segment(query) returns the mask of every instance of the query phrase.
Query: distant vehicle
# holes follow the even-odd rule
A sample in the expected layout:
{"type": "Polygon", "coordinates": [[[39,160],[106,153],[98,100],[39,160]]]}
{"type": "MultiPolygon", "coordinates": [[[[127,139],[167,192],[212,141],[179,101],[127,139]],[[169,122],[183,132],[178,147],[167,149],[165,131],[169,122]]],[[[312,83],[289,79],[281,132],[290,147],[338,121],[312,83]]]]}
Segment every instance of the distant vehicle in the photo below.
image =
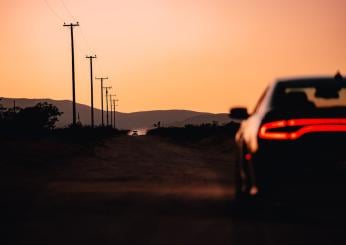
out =
{"type": "Polygon", "coordinates": [[[133,130],[131,133],[131,136],[138,136],[138,131],[137,130],[133,130]]]}
{"type": "Polygon", "coordinates": [[[280,201],[295,200],[345,200],[346,166],[346,80],[339,74],[334,78],[327,77],[286,80],[276,81],[268,87],[261,96],[253,113],[249,115],[246,108],[232,108],[229,116],[236,121],[241,121],[240,128],[236,134],[237,152],[238,157],[235,174],[236,184],[236,197],[239,201],[252,199],[280,201]]]}

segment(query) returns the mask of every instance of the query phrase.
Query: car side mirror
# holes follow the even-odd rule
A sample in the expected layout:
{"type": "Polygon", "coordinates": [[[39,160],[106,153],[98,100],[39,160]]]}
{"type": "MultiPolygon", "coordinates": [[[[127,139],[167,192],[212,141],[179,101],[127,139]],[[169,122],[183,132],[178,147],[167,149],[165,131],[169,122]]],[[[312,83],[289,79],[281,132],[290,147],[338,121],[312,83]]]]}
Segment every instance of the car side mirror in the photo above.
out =
{"type": "Polygon", "coordinates": [[[230,117],[232,121],[236,122],[240,122],[248,118],[249,116],[249,112],[248,114],[247,108],[243,107],[235,107],[230,109],[229,117],[230,117]]]}

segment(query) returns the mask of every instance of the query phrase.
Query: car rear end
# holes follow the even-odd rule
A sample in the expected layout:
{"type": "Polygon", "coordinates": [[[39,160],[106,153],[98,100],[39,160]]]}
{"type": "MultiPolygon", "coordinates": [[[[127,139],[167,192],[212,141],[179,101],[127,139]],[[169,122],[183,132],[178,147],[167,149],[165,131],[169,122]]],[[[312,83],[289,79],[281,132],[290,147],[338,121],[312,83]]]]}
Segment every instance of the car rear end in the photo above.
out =
{"type": "Polygon", "coordinates": [[[339,81],[328,79],[310,80],[284,82],[280,84],[274,93],[271,108],[264,117],[258,131],[258,149],[252,160],[259,195],[276,198],[283,200],[316,201],[322,201],[345,202],[346,198],[346,98],[346,85],[343,80],[339,81]],[[305,97],[304,104],[302,97],[305,97]]]}

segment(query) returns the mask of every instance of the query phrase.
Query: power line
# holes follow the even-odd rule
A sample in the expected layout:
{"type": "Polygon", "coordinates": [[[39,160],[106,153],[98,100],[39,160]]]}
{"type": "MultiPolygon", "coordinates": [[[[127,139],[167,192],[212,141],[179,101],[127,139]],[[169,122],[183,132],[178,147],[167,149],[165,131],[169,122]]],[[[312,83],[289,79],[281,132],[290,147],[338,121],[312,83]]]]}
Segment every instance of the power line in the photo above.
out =
{"type": "MultiPolygon", "coordinates": [[[[65,20],[60,16],[62,15],[59,15],[57,11],[55,11],[51,4],[50,4],[48,0],[43,0],[43,1],[50,12],[58,21],[59,19],[59,23],[61,20],[61,23],[65,23],[65,20]]],[[[78,45],[78,42],[77,45],[76,45],[79,50],[84,53],[86,52],[82,51],[78,45]]],[[[60,10],[59,12],[61,12],[60,10]]]]}
{"type": "MultiPolygon", "coordinates": [[[[73,33],[74,29],[73,27],[79,26],[79,23],[74,20],[76,20],[74,16],[66,4],[64,0],[59,0],[66,12],[70,17],[76,24],[65,24],[64,20],[61,16],[51,5],[48,0],[43,0],[46,6],[50,11],[59,21],[64,22],[64,27],[70,27],[71,31],[71,40],[72,62],[72,85],[73,107],[73,125],[76,126],[76,109],[75,86],[75,63],[74,65],[75,58],[74,41],[74,37],[73,33]]],[[[81,47],[79,42],[76,43],[76,46],[79,51],[85,54],[87,53],[85,47],[89,49],[89,51],[93,50],[90,46],[82,27],[80,27],[79,30],[85,45],[84,47],[81,47]]],[[[103,80],[109,78],[95,78],[101,80],[101,96],[102,118],[102,124],[104,127],[104,122],[103,118],[104,114],[103,105],[103,80]]],[[[106,88],[107,115],[107,127],[108,125],[108,88],[106,88]]],[[[91,90],[93,90],[92,73],[92,58],[89,56],[91,64],[91,90]]],[[[91,91],[92,95],[91,101],[92,105],[92,110],[91,114],[92,120],[92,125],[94,121],[93,118],[93,91],[91,91]]],[[[97,64],[97,69],[100,66],[97,64]]],[[[112,99],[111,101],[111,108],[112,106],[112,99]]],[[[114,122],[115,125],[115,119],[114,122]]]]}
{"type": "MultiPolygon", "coordinates": [[[[105,72],[104,68],[103,70],[104,67],[99,64],[103,61],[102,60],[100,61],[95,64],[95,69],[99,72],[97,73],[104,74],[105,72]]],[[[100,57],[100,55],[97,56],[100,57]]]]}
{"type": "Polygon", "coordinates": [[[90,46],[90,43],[87,39],[85,34],[84,33],[83,28],[80,28],[80,33],[82,37],[83,41],[84,39],[85,44],[90,51],[93,51],[90,46]]]}
{"type": "Polygon", "coordinates": [[[83,47],[77,42],[76,46],[79,52],[82,53],[83,57],[86,53],[89,53],[85,51],[87,50],[83,47]]]}
{"type": "MultiPolygon", "coordinates": [[[[61,3],[63,7],[71,19],[72,20],[75,22],[76,22],[76,19],[70,10],[67,6],[64,0],[60,0],[61,3]]],[[[89,46],[84,34],[82,30],[83,29],[82,25],[79,29],[81,35],[83,40],[85,43],[86,48],[90,51],[91,51],[90,46],[89,46]]],[[[87,53],[86,50],[77,43],[77,47],[79,50],[80,51],[85,54],[87,53]]]]}
{"type": "Polygon", "coordinates": [[[54,16],[62,22],[64,22],[63,18],[56,12],[48,2],[47,0],[43,0],[48,8],[54,16]]]}
{"type": "Polygon", "coordinates": [[[66,5],[64,1],[65,0],[60,0],[60,1],[62,4],[67,13],[70,17],[72,21],[76,22],[74,17],[71,12],[66,5]]]}
{"type": "MultiPolygon", "coordinates": [[[[76,19],[68,7],[64,0],[60,0],[60,1],[62,5],[66,11],[67,13],[74,22],[76,22],[76,19]]],[[[90,51],[93,51],[90,47],[89,43],[84,33],[83,28],[84,27],[80,27],[79,30],[83,40],[85,43],[86,48],[90,51]]]]}

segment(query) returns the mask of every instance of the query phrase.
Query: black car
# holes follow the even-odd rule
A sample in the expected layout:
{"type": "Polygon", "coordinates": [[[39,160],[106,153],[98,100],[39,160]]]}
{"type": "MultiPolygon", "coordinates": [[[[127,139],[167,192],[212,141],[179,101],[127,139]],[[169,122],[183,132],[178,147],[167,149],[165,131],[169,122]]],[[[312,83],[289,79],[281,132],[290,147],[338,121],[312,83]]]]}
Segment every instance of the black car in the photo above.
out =
{"type": "Polygon", "coordinates": [[[232,119],[242,121],[236,136],[238,154],[236,166],[236,199],[241,200],[253,197],[269,200],[328,200],[345,200],[346,190],[346,80],[339,73],[334,77],[304,78],[300,79],[280,80],[267,87],[252,114],[248,115],[246,108],[232,108],[230,115],[232,119]]]}

